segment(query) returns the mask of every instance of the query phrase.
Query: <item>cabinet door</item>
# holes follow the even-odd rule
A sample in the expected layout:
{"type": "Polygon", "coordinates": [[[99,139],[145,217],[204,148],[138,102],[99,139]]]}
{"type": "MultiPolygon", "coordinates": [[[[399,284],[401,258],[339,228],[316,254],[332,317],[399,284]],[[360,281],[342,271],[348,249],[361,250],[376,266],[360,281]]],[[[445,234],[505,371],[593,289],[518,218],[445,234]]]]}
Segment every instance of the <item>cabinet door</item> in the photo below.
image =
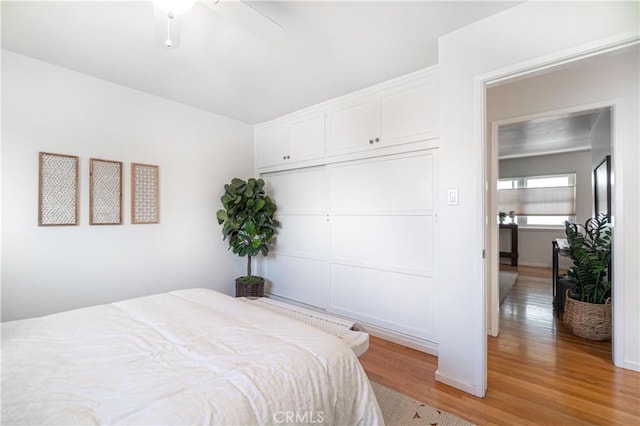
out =
{"type": "Polygon", "coordinates": [[[328,111],[327,124],[327,154],[331,156],[340,155],[371,149],[373,144],[369,142],[374,140],[377,134],[376,109],[377,99],[368,97],[345,103],[328,111]]]}
{"type": "Polygon", "coordinates": [[[325,133],[325,125],[324,110],[309,116],[292,122],[291,127],[290,154],[290,161],[294,162],[310,160],[321,158],[324,156],[325,133]]]}
{"type": "Polygon", "coordinates": [[[435,76],[427,79],[414,82],[409,85],[404,85],[398,88],[389,89],[380,95],[380,129],[379,134],[380,142],[375,148],[408,143],[437,138],[437,117],[436,113],[437,97],[435,76]]]}
{"type": "Polygon", "coordinates": [[[284,124],[266,128],[256,129],[256,144],[257,164],[259,168],[281,164],[286,162],[289,148],[291,137],[291,128],[289,124],[284,124]]]}

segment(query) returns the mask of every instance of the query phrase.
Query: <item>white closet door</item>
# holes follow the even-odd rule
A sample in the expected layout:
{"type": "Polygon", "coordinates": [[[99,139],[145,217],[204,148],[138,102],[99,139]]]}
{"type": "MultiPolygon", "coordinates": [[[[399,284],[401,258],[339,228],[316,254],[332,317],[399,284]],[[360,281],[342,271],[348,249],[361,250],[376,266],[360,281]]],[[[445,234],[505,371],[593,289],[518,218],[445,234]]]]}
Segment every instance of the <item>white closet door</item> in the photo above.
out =
{"type": "Polygon", "coordinates": [[[267,291],[272,294],[316,307],[325,309],[328,302],[328,285],[329,281],[326,261],[315,260],[307,258],[280,254],[276,252],[270,254],[263,262],[264,275],[268,280],[267,291]]]}
{"type": "Polygon", "coordinates": [[[375,215],[363,216],[334,216],[331,221],[331,253],[332,263],[339,263],[427,276],[431,275],[432,271],[433,243],[433,220],[430,216],[418,215],[375,215]]]}
{"type": "Polygon", "coordinates": [[[344,214],[348,213],[383,214],[415,212],[425,214],[433,211],[434,189],[433,185],[434,173],[434,155],[425,153],[392,157],[384,157],[356,162],[333,165],[329,166],[329,186],[330,202],[332,213],[344,214]]]}
{"type": "Polygon", "coordinates": [[[261,273],[268,281],[267,291],[272,294],[324,309],[327,305],[329,284],[328,266],[329,226],[327,215],[326,176],[324,167],[316,167],[275,173],[263,174],[262,178],[266,181],[266,189],[277,205],[277,218],[282,225],[277,234],[275,247],[262,263],[261,273]]]}
{"type": "Polygon", "coordinates": [[[418,154],[380,158],[328,166],[329,181],[331,238],[330,251],[331,258],[329,311],[426,340],[435,341],[433,289],[433,267],[435,232],[434,215],[435,151],[428,151],[418,154]]]}
{"type": "Polygon", "coordinates": [[[331,269],[331,306],[330,311],[353,319],[362,321],[415,337],[434,342],[436,341],[432,278],[351,266],[332,264],[331,269]]]}

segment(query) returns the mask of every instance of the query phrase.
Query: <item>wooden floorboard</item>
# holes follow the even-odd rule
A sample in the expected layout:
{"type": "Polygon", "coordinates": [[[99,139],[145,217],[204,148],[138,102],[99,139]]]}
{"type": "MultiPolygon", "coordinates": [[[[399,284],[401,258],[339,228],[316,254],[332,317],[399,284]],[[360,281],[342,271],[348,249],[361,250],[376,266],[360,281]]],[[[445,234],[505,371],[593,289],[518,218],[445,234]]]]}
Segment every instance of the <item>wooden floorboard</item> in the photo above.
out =
{"type": "Polygon", "coordinates": [[[515,285],[500,309],[500,336],[488,338],[488,390],[485,398],[477,398],[435,381],[436,357],[371,336],[369,350],[360,359],[370,379],[438,408],[459,416],[479,425],[577,425],[586,424],[613,425],[640,425],[640,373],[614,367],[611,360],[611,343],[590,341],[570,335],[552,311],[551,270],[544,268],[501,266],[505,270],[516,270],[519,275],[515,285]]]}

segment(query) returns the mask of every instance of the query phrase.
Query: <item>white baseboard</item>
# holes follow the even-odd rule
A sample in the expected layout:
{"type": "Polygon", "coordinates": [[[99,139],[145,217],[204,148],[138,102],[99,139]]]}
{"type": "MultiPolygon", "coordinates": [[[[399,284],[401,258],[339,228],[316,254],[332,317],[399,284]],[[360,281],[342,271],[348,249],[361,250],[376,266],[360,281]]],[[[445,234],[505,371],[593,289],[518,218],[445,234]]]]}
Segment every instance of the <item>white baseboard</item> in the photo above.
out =
{"type": "Polygon", "coordinates": [[[632,361],[625,361],[622,368],[634,371],[640,372],[640,363],[632,361]]]}
{"type": "Polygon", "coordinates": [[[436,356],[438,353],[438,344],[434,342],[428,341],[411,336],[381,327],[332,312],[327,312],[326,310],[290,299],[268,293],[266,293],[267,297],[283,302],[314,310],[323,313],[350,320],[354,322],[364,331],[373,336],[377,337],[423,352],[436,356]]]}
{"type": "Polygon", "coordinates": [[[437,369],[435,373],[435,380],[444,384],[448,385],[466,392],[472,395],[476,395],[476,388],[472,385],[458,380],[449,376],[437,369]]]}
{"type": "Polygon", "coordinates": [[[399,344],[410,348],[436,356],[438,355],[438,343],[428,341],[411,336],[400,333],[370,324],[354,320],[363,330],[373,336],[399,344]]]}

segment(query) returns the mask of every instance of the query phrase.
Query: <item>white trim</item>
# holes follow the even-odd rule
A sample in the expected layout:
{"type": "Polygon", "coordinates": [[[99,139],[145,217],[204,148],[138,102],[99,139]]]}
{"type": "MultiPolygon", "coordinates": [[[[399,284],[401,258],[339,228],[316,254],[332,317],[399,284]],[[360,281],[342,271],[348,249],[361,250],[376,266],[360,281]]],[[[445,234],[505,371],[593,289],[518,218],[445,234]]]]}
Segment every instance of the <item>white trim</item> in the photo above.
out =
{"type": "Polygon", "coordinates": [[[485,83],[487,88],[497,85],[506,81],[513,82],[522,79],[527,79],[535,75],[551,68],[555,69],[560,66],[570,64],[576,61],[585,59],[621,49],[627,47],[632,46],[640,41],[640,29],[635,29],[596,40],[549,54],[521,62],[516,63],[478,75],[476,78],[485,83]]]}
{"type": "Polygon", "coordinates": [[[342,314],[338,312],[330,312],[324,309],[320,308],[280,296],[275,295],[265,292],[268,298],[324,314],[339,318],[345,319],[353,322],[361,329],[370,335],[402,345],[423,352],[436,356],[438,353],[438,344],[434,342],[418,338],[375,325],[361,320],[355,319],[347,315],[342,314]]]}
{"type": "MultiPolygon", "coordinates": [[[[624,241],[625,237],[624,224],[623,167],[624,147],[619,138],[621,117],[625,114],[621,107],[621,100],[615,99],[611,108],[612,154],[612,172],[615,177],[614,191],[611,218],[613,224],[612,247],[613,253],[624,253],[624,241]]],[[[614,365],[618,367],[626,367],[624,346],[626,333],[625,328],[625,307],[626,303],[625,288],[623,284],[617,284],[626,282],[623,265],[623,256],[612,256],[613,268],[613,276],[616,277],[612,284],[612,356],[614,365]]],[[[640,371],[637,365],[635,371],[640,371]]]]}
{"type": "Polygon", "coordinates": [[[440,382],[476,396],[477,396],[476,389],[474,385],[464,382],[458,380],[452,377],[446,375],[440,372],[439,368],[435,373],[435,377],[436,381],[440,382]]]}
{"type": "MultiPolygon", "coordinates": [[[[600,110],[608,108],[612,106],[612,101],[599,101],[576,105],[569,107],[546,111],[537,113],[518,116],[492,121],[492,124],[497,123],[498,127],[506,125],[547,118],[551,118],[558,115],[566,115],[583,112],[600,110]]],[[[591,148],[586,149],[590,150],[591,148]]]]}
{"type": "Polygon", "coordinates": [[[635,371],[640,371],[640,363],[633,362],[631,361],[627,361],[625,360],[622,365],[621,367],[627,369],[635,371]]]}
{"type": "Polygon", "coordinates": [[[551,155],[577,152],[590,151],[592,147],[573,147],[575,148],[558,149],[542,151],[539,151],[535,153],[527,153],[507,155],[499,156],[499,160],[515,159],[520,158],[525,158],[551,155]]]}
{"type": "MultiPolygon", "coordinates": [[[[487,318],[486,309],[489,289],[486,284],[490,271],[487,267],[486,243],[489,238],[487,234],[495,222],[487,217],[487,194],[487,160],[489,156],[487,152],[486,135],[486,95],[485,82],[475,78],[473,83],[474,89],[473,109],[474,113],[479,111],[480,120],[473,120],[473,140],[481,141],[480,152],[481,152],[479,169],[481,177],[478,181],[479,188],[477,193],[481,195],[481,202],[476,217],[480,220],[476,225],[481,231],[480,235],[481,247],[477,247],[482,256],[482,260],[479,264],[480,270],[476,272],[482,277],[483,284],[480,289],[480,295],[470,295],[483,302],[483,308],[477,324],[471,325],[477,330],[474,334],[475,345],[481,352],[481,359],[473,361],[481,363],[480,368],[475,368],[476,375],[473,382],[479,386],[474,386],[472,394],[478,397],[484,397],[487,389],[487,360],[488,356],[487,345],[487,318]]],[[[439,375],[447,380],[443,374],[439,375]]],[[[435,376],[438,377],[438,371],[435,376]]],[[[499,305],[495,306],[499,309],[499,305]]]]}
{"type": "Polygon", "coordinates": [[[399,344],[425,353],[436,356],[438,355],[438,344],[434,342],[418,338],[381,327],[359,320],[355,320],[356,324],[362,328],[366,332],[373,336],[399,344]]]}

